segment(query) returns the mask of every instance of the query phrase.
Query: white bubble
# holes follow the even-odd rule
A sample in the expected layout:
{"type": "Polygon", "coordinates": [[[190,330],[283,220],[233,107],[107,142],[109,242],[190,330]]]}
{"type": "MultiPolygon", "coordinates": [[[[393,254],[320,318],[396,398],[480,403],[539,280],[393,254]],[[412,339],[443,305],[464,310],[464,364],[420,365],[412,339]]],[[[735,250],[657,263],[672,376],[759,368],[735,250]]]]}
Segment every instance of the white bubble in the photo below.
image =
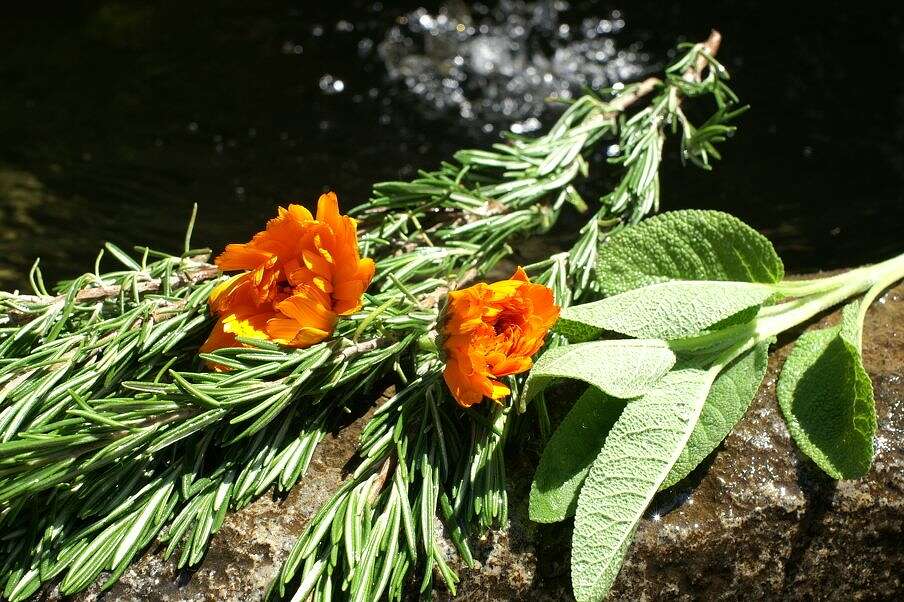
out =
{"type": "Polygon", "coordinates": [[[324,74],[319,81],[319,87],[325,94],[329,95],[341,93],[346,88],[343,80],[336,78],[330,74],[324,74]]]}

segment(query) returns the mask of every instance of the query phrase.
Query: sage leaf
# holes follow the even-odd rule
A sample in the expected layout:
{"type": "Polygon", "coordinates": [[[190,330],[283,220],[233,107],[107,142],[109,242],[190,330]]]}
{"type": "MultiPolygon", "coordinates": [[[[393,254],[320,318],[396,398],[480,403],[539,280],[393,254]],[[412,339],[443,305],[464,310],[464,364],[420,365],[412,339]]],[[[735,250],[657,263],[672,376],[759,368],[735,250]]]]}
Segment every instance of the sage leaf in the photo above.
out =
{"type": "Polygon", "coordinates": [[[669,212],[649,218],[639,224],[622,230],[612,236],[601,246],[597,268],[598,281],[604,295],[609,296],[667,280],[704,280],[777,283],[785,276],[783,264],[768,239],[736,218],[724,212],[699,210],[683,210],[669,212]]]}
{"type": "Polygon", "coordinates": [[[671,369],[677,359],[665,341],[659,340],[607,340],[555,347],[544,352],[531,369],[519,402],[519,411],[523,412],[528,402],[547,386],[560,379],[573,379],[583,381],[614,397],[621,398],[630,398],[642,395],[671,369]]]}
{"type": "Polygon", "coordinates": [[[768,349],[771,341],[762,341],[733,361],[718,374],[710,390],[700,415],[699,421],[692,432],[687,444],[660,489],[664,489],[673,485],[685,477],[701,463],[721,442],[747,411],[763,380],[768,362],[768,349]]]}
{"type": "Polygon", "coordinates": [[[611,430],[599,455],[594,461],[579,496],[572,542],[572,580],[575,596],[579,602],[603,599],[616,577],[639,520],[653,497],[667,477],[694,429],[718,369],[705,370],[687,368],[672,371],[644,396],[629,402],[611,430]]]}
{"type": "Polygon", "coordinates": [[[745,282],[691,281],[671,281],[651,285],[629,291],[595,302],[569,307],[563,310],[556,328],[573,342],[597,337],[602,331],[612,331],[633,337],[670,340],[695,335],[751,308],[757,308],[775,294],[772,285],[745,282]]]}
{"type": "Polygon", "coordinates": [[[625,406],[625,402],[606,395],[594,387],[588,387],[573,405],[552,436],[542,454],[531,488],[529,500],[529,516],[532,521],[543,523],[558,522],[574,514],[577,503],[578,494],[593,461],[597,457],[608,433],[625,406]]]}
{"type": "Polygon", "coordinates": [[[872,384],[863,365],[860,349],[862,323],[859,315],[859,301],[844,307],[841,323],[833,327],[808,331],[800,336],[782,369],[777,388],[777,396],[790,432],[798,447],[833,479],[848,479],[862,477],[868,473],[874,456],[874,437],[878,428],[872,384]]]}

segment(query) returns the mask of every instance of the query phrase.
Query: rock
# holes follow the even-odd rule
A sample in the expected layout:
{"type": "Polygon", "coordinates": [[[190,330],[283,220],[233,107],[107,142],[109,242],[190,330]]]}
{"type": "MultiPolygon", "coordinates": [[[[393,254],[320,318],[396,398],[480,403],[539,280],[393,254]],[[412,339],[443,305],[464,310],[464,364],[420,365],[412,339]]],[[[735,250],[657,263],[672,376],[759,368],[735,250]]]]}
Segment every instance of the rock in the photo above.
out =
{"type": "MultiPolygon", "coordinates": [[[[672,489],[657,496],[643,520],[611,595],[612,600],[858,600],[901,599],[904,594],[904,309],[904,284],[883,295],[867,312],[863,348],[865,365],[874,383],[879,421],[876,462],[867,478],[835,484],[794,448],[775,401],[775,384],[794,337],[785,338],[771,354],[766,380],[747,414],[718,449],[701,467],[672,489]]],[[[180,575],[152,549],[102,598],[108,600],[258,600],[307,520],[342,479],[342,469],[352,453],[362,419],[322,443],[309,474],[284,501],[264,498],[228,518],[198,571],[180,575]]],[[[457,597],[438,591],[440,600],[570,600],[569,545],[572,522],[538,526],[527,520],[527,497],[536,457],[527,453],[509,454],[511,522],[507,530],[489,534],[473,545],[480,569],[462,571],[457,597]]],[[[819,321],[821,327],[838,320],[837,311],[819,321]]],[[[98,599],[97,588],[78,597],[82,600],[98,599]]]]}

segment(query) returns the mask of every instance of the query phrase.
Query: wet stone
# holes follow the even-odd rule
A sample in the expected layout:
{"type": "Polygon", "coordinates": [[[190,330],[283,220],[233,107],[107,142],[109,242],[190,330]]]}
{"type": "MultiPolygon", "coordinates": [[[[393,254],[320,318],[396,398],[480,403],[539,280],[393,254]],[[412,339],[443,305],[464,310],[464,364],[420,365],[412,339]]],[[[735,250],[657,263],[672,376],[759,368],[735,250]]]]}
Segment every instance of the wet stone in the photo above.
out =
{"type": "MultiPolygon", "coordinates": [[[[904,285],[898,285],[879,299],[867,313],[863,345],[865,365],[874,384],[879,421],[876,462],[867,478],[837,484],[824,476],[815,465],[797,452],[784,425],[775,398],[775,383],[793,338],[782,339],[771,355],[766,379],[747,414],[712,456],[683,482],[657,496],[642,521],[611,595],[613,600],[887,600],[904,598],[904,353],[904,285]]],[[[351,456],[364,417],[322,443],[307,477],[283,500],[264,498],[228,518],[199,569],[180,575],[152,549],[102,599],[111,600],[254,600],[260,597],[308,519],[343,479],[343,467],[351,456]]],[[[555,525],[537,525],[527,520],[527,499],[538,446],[534,439],[508,455],[510,518],[508,527],[472,541],[478,570],[462,570],[457,596],[438,590],[438,600],[571,600],[569,570],[571,521],[555,525]]],[[[825,326],[838,320],[837,311],[810,326],[825,326]]],[[[80,601],[98,599],[97,588],[79,596],[80,601]]]]}

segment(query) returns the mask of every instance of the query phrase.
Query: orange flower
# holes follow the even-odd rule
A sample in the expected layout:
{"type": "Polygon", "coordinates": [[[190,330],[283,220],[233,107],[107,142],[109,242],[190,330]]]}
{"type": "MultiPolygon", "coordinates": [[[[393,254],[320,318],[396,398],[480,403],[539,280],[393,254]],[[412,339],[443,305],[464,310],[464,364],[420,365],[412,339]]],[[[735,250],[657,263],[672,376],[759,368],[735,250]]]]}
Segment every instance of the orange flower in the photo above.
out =
{"type": "Polygon", "coordinates": [[[553,301],[552,291],[545,286],[530,283],[523,269],[519,267],[510,279],[490,284],[480,283],[465,289],[449,293],[449,300],[443,332],[445,336],[443,346],[446,353],[445,381],[456,400],[462,407],[469,407],[487,397],[497,401],[510,394],[510,389],[500,382],[499,378],[529,370],[532,365],[531,357],[542,347],[546,334],[558,318],[559,308],[553,301]]]}
{"type": "Polygon", "coordinates": [[[331,192],[319,197],[316,218],[303,206],[292,204],[287,209],[279,207],[277,217],[268,222],[265,230],[255,235],[249,243],[229,244],[215,262],[224,271],[245,270],[215,287],[209,299],[210,308],[219,318],[209,338],[202,347],[202,352],[238,345],[237,337],[267,339],[292,347],[307,347],[325,339],[332,333],[338,316],[352,314],[362,307],[361,297],[374,275],[374,261],[359,256],[355,219],[339,214],[337,196],[331,192]]]}

